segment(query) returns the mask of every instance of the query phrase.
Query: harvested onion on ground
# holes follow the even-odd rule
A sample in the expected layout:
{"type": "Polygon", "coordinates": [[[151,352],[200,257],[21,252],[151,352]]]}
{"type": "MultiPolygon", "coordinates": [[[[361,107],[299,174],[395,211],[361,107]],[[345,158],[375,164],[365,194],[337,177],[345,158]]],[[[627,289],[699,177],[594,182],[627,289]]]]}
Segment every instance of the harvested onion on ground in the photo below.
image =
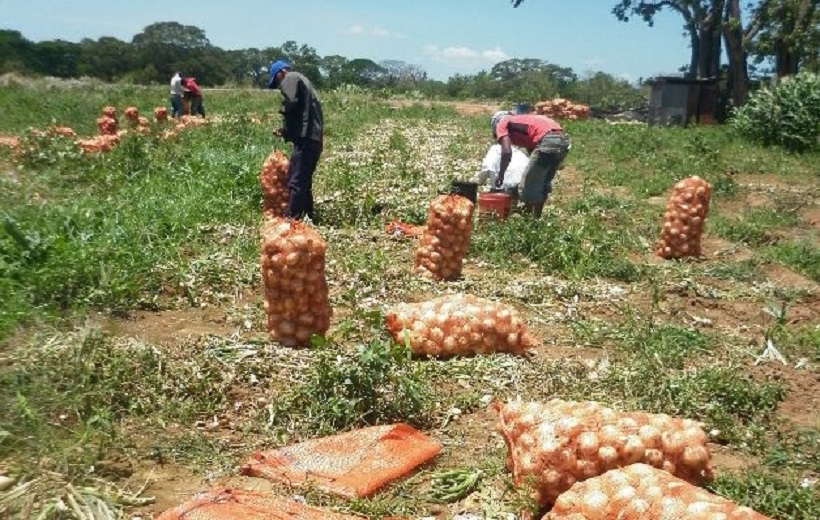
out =
{"type": "Polygon", "coordinates": [[[287,184],[287,178],[289,165],[289,161],[283,153],[277,150],[272,152],[266,159],[263,164],[259,176],[262,193],[262,206],[263,212],[266,216],[275,217],[280,217],[284,216],[288,206],[289,192],[287,184]]]}
{"type": "Polygon", "coordinates": [[[427,227],[419,242],[415,255],[414,270],[418,273],[430,276],[437,280],[453,280],[461,275],[463,259],[469,247],[472,230],[474,205],[470,200],[458,195],[441,195],[432,201],[428,210],[427,227]]]}
{"type": "Polygon", "coordinates": [[[711,187],[709,183],[697,176],[693,176],[677,183],[674,187],[664,214],[661,234],[656,250],[657,255],[666,259],[672,259],[690,256],[697,257],[701,255],[701,238],[704,223],[708,213],[711,187]]]}
{"type": "Polygon", "coordinates": [[[617,411],[595,402],[575,402],[556,399],[546,403],[512,401],[505,405],[495,404],[499,417],[498,428],[508,448],[507,464],[517,485],[533,478],[535,499],[542,505],[553,503],[558,496],[577,482],[597,476],[608,470],[640,462],[650,464],[696,485],[713,477],[707,436],[700,423],[686,419],[673,418],[668,415],[617,411]]]}
{"type": "Polygon", "coordinates": [[[395,341],[401,343],[408,341],[413,353],[418,355],[447,356],[504,352],[522,354],[533,345],[533,341],[516,310],[504,304],[481,299],[471,296],[458,294],[439,298],[422,303],[400,304],[387,312],[385,317],[386,327],[395,341]]]}
{"type": "Polygon", "coordinates": [[[313,229],[302,222],[279,218],[265,219],[262,231],[262,245],[261,264],[264,287],[264,308],[267,318],[267,328],[273,340],[289,347],[306,345],[313,334],[322,335],[328,330],[332,311],[329,304],[325,270],[326,245],[321,236],[313,229]]]}
{"type": "Polygon", "coordinates": [[[666,472],[645,464],[634,464],[623,468],[611,470],[599,476],[573,485],[570,489],[559,496],[552,510],[545,516],[543,520],[607,520],[611,519],[634,520],[690,519],[695,520],[765,520],[769,518],[747,507],[742,507],[673,476],[666,472]]]}

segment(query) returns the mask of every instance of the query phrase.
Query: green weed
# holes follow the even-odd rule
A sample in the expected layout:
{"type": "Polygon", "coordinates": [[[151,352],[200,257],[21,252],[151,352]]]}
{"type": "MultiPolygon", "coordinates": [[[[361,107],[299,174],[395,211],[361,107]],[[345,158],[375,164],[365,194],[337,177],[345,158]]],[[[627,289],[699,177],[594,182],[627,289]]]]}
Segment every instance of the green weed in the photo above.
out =
{"type": "Polygon", "coordinates": [[[793,477],[787,479],[772,474],[755,471],[742,474],[721,474],[709,487],[713,492],[778,520],[813,520],[820,517],[820,503],[817,499],[817,495],[811,484],[807,486],[802,485],[799,478],[793,477]]]}

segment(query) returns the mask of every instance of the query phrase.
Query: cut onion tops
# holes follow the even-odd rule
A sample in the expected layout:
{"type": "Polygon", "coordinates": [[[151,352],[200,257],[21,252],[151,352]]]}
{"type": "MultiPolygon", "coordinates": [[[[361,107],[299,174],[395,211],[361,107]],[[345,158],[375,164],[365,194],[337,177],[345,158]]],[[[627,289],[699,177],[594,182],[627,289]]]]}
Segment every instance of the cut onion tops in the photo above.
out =
{"type": "Polygon", "coordinates": [[[289,166],[289,160],[282,152],[277,150],[270,153],[262,165],[259,177],[262,193],[262,209],[265,216],[272,217],[280,217],[284,216],[288,206],[289,192],[287,185],[287,174],[289,166]]]}
{"type": "Polygon", "coordinates": [[[683,518],[695,520],[764,520],[768,518],[747,507],[742,507],[649,465],[639,463],[606,472],[599,476],[574,484],[570,489],[559,496],[550,512],[545,516],[543,520],[658,520],[683,518]]]}
{"type": "Polygon", "coordinates": [[[389,310],[385,316],[386,327],[396,342],[401,343],[408,342],[414,354],[447,357],[456,355],[485,354],[495,352],[522,354],[533,345],[533,340],[516,310],[504,304],[467,295],[455,294],[420,303],[400,304],[389,310]]]}
{"type": "Polygon", "coordinates": [[[696,175],[675,184],[664,214],[661,232],[656,251],[657,255],[666,259],[672,259],[692,256],[696,257],[701,255],[701,237],[705,220],[708,214],[711,185],[696,175]]]}
{"type": "Polygon", "coordinates": [[[332,312],[329,302],[325,271],[326,243],[316,231],[302,222],[279,218],[269,218],[263,223],[261,265],[264,288],[264,308],[267,318],[267,328],[273,340],[289,347],[303,346],[307,344],[313,334],[322,335],[328,330],[332,312]]]}
{"type": "Polygon", "coordinates": [[[532,480],[535,486],[534,493],[540,505],[551,504],[576,482],[583,481],[613,469],[640,462],[668,472],[696,485],[713,477],[707,438],[700,423],[686,419],[673,418],[668,415],[617,411],[595,402],[574,402],[555,399],[547,403],[513,401],[505,405],[495,404],[499,419],[498,428],[508,448],[507,464],[517,484],[532,480]]]}
{"type": "Polygon", "coordinates": [[[463,259],[469,247],[472,232],[474,204],[469,200],[459,195],[441,195],[433,200],[429,206],[426,230],[420,239],[415,255],[414,270],[418,273],[440,280],[455,280],[461,275],[463,259]]]}

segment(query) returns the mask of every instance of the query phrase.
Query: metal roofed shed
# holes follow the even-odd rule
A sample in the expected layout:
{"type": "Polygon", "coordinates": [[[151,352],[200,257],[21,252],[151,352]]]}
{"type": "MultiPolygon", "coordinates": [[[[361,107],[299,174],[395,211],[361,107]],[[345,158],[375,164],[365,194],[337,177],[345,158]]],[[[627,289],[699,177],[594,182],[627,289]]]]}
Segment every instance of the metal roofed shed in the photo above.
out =
{"type": "Polygon", "coordinates": [[[717,106],[718,95],[716,78],[706,79],[690,79],[679,77],[658,77],[650,82],[651,90],[647,122],[651,126],[665,125],[710,124],[714,123],[717,106]]]}

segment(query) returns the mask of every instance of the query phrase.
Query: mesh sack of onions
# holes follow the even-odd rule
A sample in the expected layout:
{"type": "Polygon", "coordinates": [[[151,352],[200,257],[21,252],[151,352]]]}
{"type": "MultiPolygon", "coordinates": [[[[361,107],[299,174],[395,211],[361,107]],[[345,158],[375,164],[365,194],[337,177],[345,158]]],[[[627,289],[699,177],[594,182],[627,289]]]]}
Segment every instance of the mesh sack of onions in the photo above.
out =
{"type": "Polygon", "coordinates": [[[514,309],[504,304],[458,294],[438,298],[426,302],[409,304],[400,304],[387,312],[385,317],[386,327],[395,341],[401,343],[408,341],[413,354],[448,357],[454,355],[485,354],[495,352],[507,352],[520,355],[533,346],[533,341],[523,321],[514,309]]]}
{"type": "Polygon", "coordinates": [[[570,489],[559,496],[552,510],[545,516],[544,520],[606,520],[616,518],[624,520],[653,520],[676,519],[707,520],[765,520],[769,518],[747,507],[742,507],[649,465],[639,463],[609,471],[597,477],[574,484],[570,489]]]}
{"type": "Polygon", "coordinates": [[[102,110],[102,114],[104,117],[108,117],[112,119],[117,120],[117,109],[113,106],[105,106],[102,110]]]}
{"type": "Polygon", "coordinates": [[[662,228],[656,251],[657,255],[666,259],[673,259],[691,256],[701,256],[701,237],[705,220],[708,213],[711,188],[710,184],[696,175],[675,184],[664,214],[662,228]]]}
{"type": "Polygon", "coordinates": [[[322,335],[328,330],[331,316],[325,272],[326,243],[315,230],[298,221],[279,218],[265,219],[262,232],[262,245],[261,264],[264,287],[264,308],[267,320],[267,327],[272,339],[288,347],[305,345],[313,334],[322,335]]]}
{"type": "Polygon", "coordinates": [[[289,190],[287,186],[287,178],[289,165],[289,161],[285,155],[279,151],[273,151],[266,159],[263,164],[259,176],[262,194],[262,206],[263,212],[266,216],[275,217],[279,217],[284,216],[288,206],[289,194],[289,190]]]}
{"type": "Polygon", "coordinates": [[[139,119],[139,113],[138,108],[131,106],[125,108],[124,113],[124,117],[128,120],[133,123],[138,123],[139,119]]]}
{"type": "Polygon", "coordinates": [[[166,107],[154,107],[153,111],[156,122],[162,122],[167,120],[168,116],[168,112],[166,107]]]}
{"type": "Polygon", "coordinates": [[[96,122],[98,127],[99,135],[117,135],[118,128],[117,121],[109,116],[103,116],[98,118],[96,122]]]}
{"type": "Polygon", "coordinates": [[[468,250],[472,231],[473,203],[464,197],[457,195],[441,195],[434,199],[429,206],[428,213],[427,227],[419,242],[415,255],[414,269],[418,273],[427,275],[439,280],[453,280],[461,275],[463,258],[468,250]]]}
{"type": "Polygon", "coordinates": [[[707,436],[698,422],[686,419],[673,418],[668,415],[617,411],[595,402],[575,402],[556,399],[546,403],[512,401],[505,405],[495,404],[499,419],[498,428],[508,448],[507,464],[517,485],[532,478],[535,497],[541,505],[551,504],[563,492],[577,482],[597,476],[609,470],[640,462],[648,464],[697,485],[713,477],[707,436]]]}

